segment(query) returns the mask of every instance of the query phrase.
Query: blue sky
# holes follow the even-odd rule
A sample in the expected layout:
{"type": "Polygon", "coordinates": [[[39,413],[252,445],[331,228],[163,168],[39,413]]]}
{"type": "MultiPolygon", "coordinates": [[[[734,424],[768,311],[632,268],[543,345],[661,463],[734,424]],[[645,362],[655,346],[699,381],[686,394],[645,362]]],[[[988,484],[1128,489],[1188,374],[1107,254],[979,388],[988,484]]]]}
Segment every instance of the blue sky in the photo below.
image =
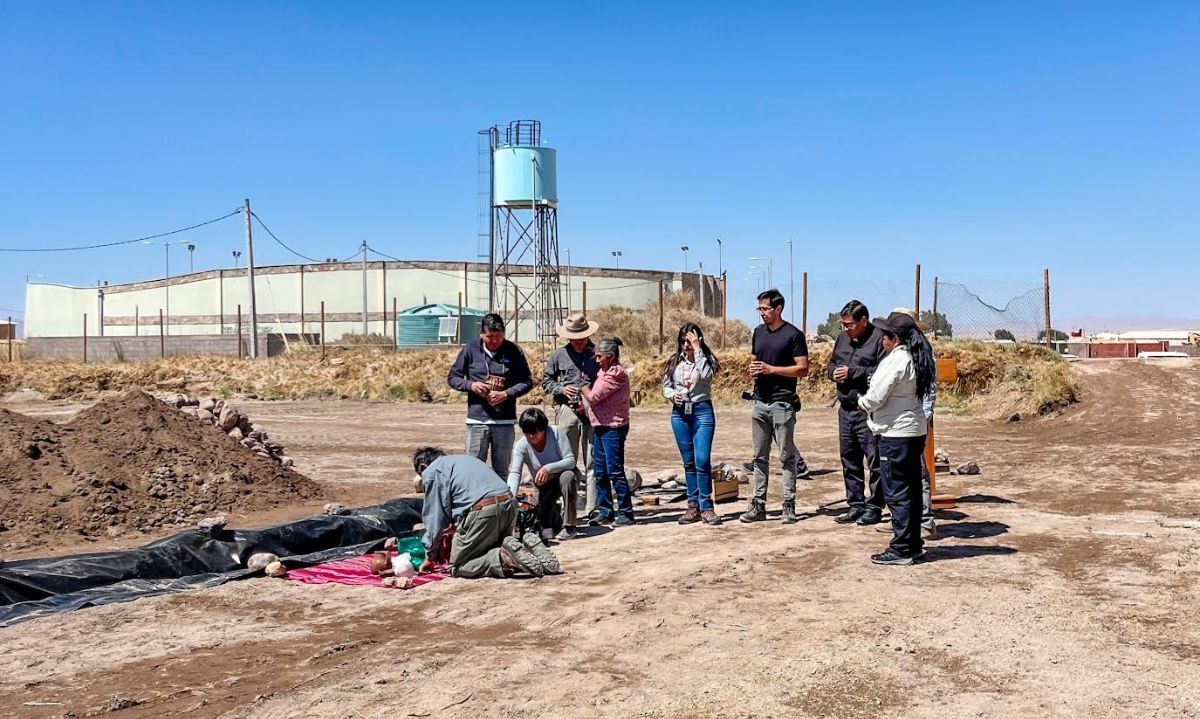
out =
{"type": "MultiPolygon", "coordinates": [[[[557,6],[417,3],[14,3],[0,0],[0,158],[0,247],[47,247],[123,240],[218,217],[248,198],[275,233],[305,255],[346,257],[363,240],[395,256],[418,259],[470,259],[476,254],[476,130],[517,118],[540,118],[547,143],[559,149],[560,238],[577,264],[608,265],[619,248],[623,266],[680,269],[682,243],[709,271],[717,269],[716,237],[724,238],[734,314],[750,318],[754,283],[745,279],[749,256],[774,256],[776,284],[784,284],[788,238],[794,239],[797,271],[808,270],[814,281],[906,280],[919,260],[927,276],[1038,285],[1043,266],[1053,273],[1055,316],[1109,322],[1168,318],[1200,320],[1200,293],[1195,292],[1200,201],[1200,3],[573,3],[557,6]]],[[[68,284],[127,281],[162,275],[162,249],[139,246],[65,254],[0,254],[0,315],[22,307],[26,274],[68,284]]],[[[190,233],[197,269],[230,265],[243,233],[237,218],[190,233]]],[[[255,252],[264,265],[295,260],[263,236],[255,252]]],[[[183,252],[172,258],[174,272],[188,268],[183,252]]]]}

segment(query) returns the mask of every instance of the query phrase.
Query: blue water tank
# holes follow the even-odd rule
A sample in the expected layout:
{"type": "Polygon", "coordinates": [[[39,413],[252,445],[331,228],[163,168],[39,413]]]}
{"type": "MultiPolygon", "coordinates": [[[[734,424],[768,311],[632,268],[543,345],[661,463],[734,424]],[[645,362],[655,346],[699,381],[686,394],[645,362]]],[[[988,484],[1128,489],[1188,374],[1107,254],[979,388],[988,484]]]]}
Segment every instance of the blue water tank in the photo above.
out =
{"type": "Polygon", "coordinates": [[[556,150],[548,147],[518,146],[500,146],[494,152],[494,205],[499,206],[528,206],[534,203],[557,205],[557,183],[556,150]]]}
{"type": "MultiPolygon", "coordinates": [[[[441,319],[455,317],[459,314],[457,306],[443,303],[434,303],[409,308],[401,311],[397,319],[397,338],[399,347],[420,347],[447,343],[448,339],[441,334],[441,319]]],[[[464,307],[462,311],[462,336],[466,342],[479,336],[482,318],[485,313],[481,310],[464,307]]]]}

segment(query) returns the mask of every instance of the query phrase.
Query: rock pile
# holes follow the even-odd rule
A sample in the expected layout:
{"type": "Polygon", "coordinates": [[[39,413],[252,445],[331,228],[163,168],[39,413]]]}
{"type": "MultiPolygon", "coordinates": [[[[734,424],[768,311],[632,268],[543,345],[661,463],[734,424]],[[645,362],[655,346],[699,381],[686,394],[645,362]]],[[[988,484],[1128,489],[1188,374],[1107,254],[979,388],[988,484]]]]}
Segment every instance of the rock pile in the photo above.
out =
{"type": "Polygon", "coordinates": [[[256,454],[277,461],[282,467],[291,467],[295,462],[284,453],[283,445],[271,441],[265,429],[251,421],[249,417],[221,399],[211,397],[204,399],[195,398],[180,394],[167,403],[188,416],[225,433],[256,454]]]}

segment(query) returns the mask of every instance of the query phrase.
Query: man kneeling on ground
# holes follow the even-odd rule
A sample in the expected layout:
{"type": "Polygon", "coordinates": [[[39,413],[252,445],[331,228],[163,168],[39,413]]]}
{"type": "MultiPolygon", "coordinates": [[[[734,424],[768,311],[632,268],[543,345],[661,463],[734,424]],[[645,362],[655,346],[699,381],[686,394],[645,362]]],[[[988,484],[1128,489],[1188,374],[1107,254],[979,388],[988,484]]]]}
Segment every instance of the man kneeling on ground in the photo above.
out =
{"type": "MultiPolygon", "coordinates": [[[[452,524],[457,528],[452,539],[449,559],[452,576],[466,578],[492,577],[503,578],[516,573],[526,573],[539,577],[560,572],[558,560],[536,535],[528,532],[522,541],[513,536],[517,515],[517,506],[507,484],[486,464],[475,457],[464,455],[448,456],[437,447],[420,447],[415,452],[412,460],[425,496],[422,517],[425,529],[423,544],[429,552],[443,530],[452,524]]],[[[427,557],[419,572],[433,571],[433,561],[427,557]]]]}

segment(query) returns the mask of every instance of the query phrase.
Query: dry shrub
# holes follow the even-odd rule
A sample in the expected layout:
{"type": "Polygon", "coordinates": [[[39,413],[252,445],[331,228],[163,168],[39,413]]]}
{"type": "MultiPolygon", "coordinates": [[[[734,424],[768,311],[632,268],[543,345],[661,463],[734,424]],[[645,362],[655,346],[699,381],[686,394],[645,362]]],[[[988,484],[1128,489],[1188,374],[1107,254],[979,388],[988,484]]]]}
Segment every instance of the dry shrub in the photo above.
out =
{"type": "MultiPolygon", "coordinates": [[[[656,352],[659,346],[659,317],[657,301],[650,301],[642,311],[613,305],[601,306],[589,312],[589,319],[597,321],[600,325],[599,337],[619,337],[629,350],[635,352],[656,352]]],[[[712,347],[720,347],[722,343],[722,321],[718,318],[706,317],[699,311],[697,299],[691,292],[676,292],[664,296],[664,343],[667,350],[674,347],[679,327],[688,322],[696,323],[704,330],[706,342],[712,347]]],[[[740,320],[732,319],[727,321],[726,347],[738,347],[749,346],[750,328],[740,320]]]]}

